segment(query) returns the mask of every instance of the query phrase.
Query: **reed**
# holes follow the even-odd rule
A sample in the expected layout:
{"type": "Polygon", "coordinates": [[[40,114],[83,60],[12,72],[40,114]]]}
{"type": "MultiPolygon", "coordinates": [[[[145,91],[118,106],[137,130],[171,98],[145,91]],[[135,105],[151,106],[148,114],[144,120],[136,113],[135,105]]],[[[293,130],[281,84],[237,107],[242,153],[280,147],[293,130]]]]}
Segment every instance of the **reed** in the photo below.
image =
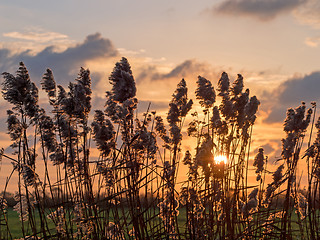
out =
{"type": "Polygon", "coordinates": [[[68,89],[56,84],[52,70],[46,69],[41,82],[42,89],[47,93],[50,109],[43,109],[38,103],[38,89],[29,76],[26,66],[21,62],[15,75],[3,72],[2,96],[12,106],[7,112],[7,128],[12,142],[11,146],[15,154],[10,156],[1,150],[0,155],[13,163],[13,171],[8,176],[0,201],[0,239],[14,239],[8,220],[7,203],[9,194],[7,187],[12,175],[18,174],[17,191],[14,195],[14,210],[19,213],[22,239],[277,239],[292,239],[298,236],[302,239],[318,239],[320,235],[319,222],[320,167],[319,163],[320,143],[320,118],[315,124],[316,104],[307,110],[304,103],[296,109],[288,109],[284,125],[285,137],[282,141],[282,153],[275,173],[268,170],[268,158],[261,147],[254,157],[250,156],[253,128],[260,103],[256,96],[250,96],[250,89],[244,89],[243,77],[239,73],[236,80],[231,84],[227,73],[222,73],[216,89],[209,80],[199,75],[195,95],[202,109],[192,112],[193,101],[188,98],[188,88],[184,78],[179,82],[170,102],[167,116],[160,116],[149,106],[143,114],[137,114],[136,86],[130,64],[126,58],[122,58],[115,66],[109,78],[112,89],[106,93],[105,109],[91,111],[91,71],[81,68],[77,78],[69,84],[68,89]],[[302,161],[306,161],[308,168],[308,185],[305,191],[301,190],[297,166],[302,161]],[[188,136],[194,138],[195,150],[183,152],[184,124],[188,136]],[[182,183],[177,181],[180,163],[186,165],[188,170],[182,183]],[[255,169],[256,182],[248,182],[249,169],[255,169]],[[308,129],[310,129],[308,143],[303,143],[308,129]],[[100,152],[98,158],[91,155],[96,149],[100,152]],[[39,164],[44,166],[44,174],[40,174],[39,164]],[[189,113],[192,120],[185,120],[189,113]]]}

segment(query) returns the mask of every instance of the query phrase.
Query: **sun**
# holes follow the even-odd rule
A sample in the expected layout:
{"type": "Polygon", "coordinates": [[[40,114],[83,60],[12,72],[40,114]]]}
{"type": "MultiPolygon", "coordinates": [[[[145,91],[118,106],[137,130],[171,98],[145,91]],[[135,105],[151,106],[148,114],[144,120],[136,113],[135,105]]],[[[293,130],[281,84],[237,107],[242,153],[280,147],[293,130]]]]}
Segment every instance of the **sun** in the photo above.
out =
{"type": "Polygon", "coordinates": [[[214,160],[216,165],[217,164],[222,164],[222,163],[226,164],[227,162],[227,157],[224,155],[217,155],[218,156],[215,156],[214,160]]]}

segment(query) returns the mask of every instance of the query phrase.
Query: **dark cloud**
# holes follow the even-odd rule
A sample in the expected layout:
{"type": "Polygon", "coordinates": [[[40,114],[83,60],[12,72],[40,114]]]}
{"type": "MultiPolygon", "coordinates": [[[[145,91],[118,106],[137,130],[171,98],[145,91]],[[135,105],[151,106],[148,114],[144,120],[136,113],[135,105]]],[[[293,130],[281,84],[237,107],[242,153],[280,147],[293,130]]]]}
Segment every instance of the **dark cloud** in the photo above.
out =
{"type": "Polygon", "coordinates": [[[141,69],[140,73],[136,78],[137,82],[141,82],[145,80],[164,80],[172,78],[180,79],[183,78],[190,77],[190,76],[195,78],[199,75],[210,78],[210,77],[214,76],[215,77],[218,75],[213,72],[212,73],[212,68],[208,64],[199,62],[194,59],[190,59],[192,60],[186,60],[180,64],[176,66],[168,73],[162,74],[164,73],[159,73],[156,67],[154,66],[149,66],[142,69],[141,69]]]}
{"type": "Polygon", "coordinates": [[[264,122],[268,123],[283,122],[286,116],[286,111],[288,107],[283,105],[277,105],[272,107],[271,111],[268,116],[264,121],[264,122]]]}
{"type": "Polygon", "coordinates": [[[306,0],[225,0],[213,8],[214,13],[220,13],[235,16],[247,16],[255,18],[264,21],[269,20],[274,18],[278,15],[282,13],[290,11],[296,8],[306,2],[306,0]]]}
{"type": "Polygon", "coordinates": [[[268,144],[265,144],[254,150],[255,154],[257,154],[260,147],[264,149],[264,154],[267,155],[268,155],[274,152],[275,150],[271,144],[270,143],[266,143],[268,144]]]}
{"type": "Polygon", "coordinates": [[[311,101],[315,101],[320,98],[320,72],[314,72],[309,75],[305,75],[307,76],[293,78],[287,81],[280,85],[279,101],[285,104],[291,104],[297,101],[297,99],[300,101],[304,101],[308,102],[311,101]]]}
{"type": "Polygon", "coordinates": [[[271,111],[268,117],[265,121],[269,123],[276,122],[280,122],[284,120],[286,116],[286,112],[287,108],[299,106],[302,101],[306,102],[307,104],[313,101],[320,103],[320,72],[314,72],[306,76],[300,77],[296,77],[288,80],[282,83],[278,89],[275,92],[267,94],[269,99],[275,101],[275,104],[271,107],[271,111]]]}
{"type": "MultiPolygon", "coordinates": [[[[162,75],[162,78],[168,78],[179,77],[183,77],[190,74],[190,73],[194,73],[199,71],[203,71],[205,67],[205,65],[197,62],[196,60],[187,60],[182,63],[178,65],[167,74],[162,75]]],[[[201,74],[200,72],[197,74],[201,74]]]]}
{"type": "Polygon", "coordinates": [[[31,76],[39,80],[47,68],[51,68],[57,81],[59,84],[66,83],[73,80],[80,68],[81,67],[86,67],[84,62],[99,58],[107,58],[117,56],[118,52],[109,39],[103,37],[98,33],[87,36],[84,42],[68,48],[62,52],[58,52],[54,51],[54,46],[50,46],[33,56],[30,51],[26,51],[12,55],[8,49],[0,49],[0,72],[6,71],[11,73],[16,70],[20,61],[23,61],[29,70],[31,76]]]}
{"type": "Polygon", "coordinates": [[[160,75],[157,70],[155,66],[145,66],[143,67],[142,67],[137,75],[136,74],[135,81],[138,83],[148,80],[160,79],[160,75]]]}
{"type": "Polygon", "coordinates": [[[146,112],[150,104],[149,112],[154,111],[156,111],[167,110],[169,105],[169,99],[167,102],[159,101],[139,101],[138,106],[139,112],[146,112]]]}
{"type": "MultiPolygon", "coordinates": [[[[0,73],[7,72],[14,74],[18,67],[20,60],[24,62],[28,69],[32,80],[40,87],[40,80],[47,68],[52,68],[57,84],[66,85],[77,77],[80,67],[84,67],[87,68],[86,61],[91,60],[104,58],[105,59],[111,58],[115,56],[119,57],[118,52],[109,39],[103,37],[98,33],[87,36],[83,42],[68,48],[62,52],[54,52],[54,46],[50,46],[35,55],[30,52],[32,51],[26,51],[14,54],[8,49],[4,48],[0,49],[0,73]]],[[[5,132],[7,131],[6,117],[6,110],[13,107],[3,100],[0,103],[0,112],[5,113],[0,116],[0,131],[5,132]]],[[[92,86],[93,91],[95,91],[96,85],[104,76],[102,73],[96,72],[91,72],[92,86]]],[[[105,100],[99,102],[95,95],[93,94],[92,104],[99,109],[103,109],[105,100]]],[[[51,108],[47,101],[42,101],[40,106],[51,112],[51,108]]]]}

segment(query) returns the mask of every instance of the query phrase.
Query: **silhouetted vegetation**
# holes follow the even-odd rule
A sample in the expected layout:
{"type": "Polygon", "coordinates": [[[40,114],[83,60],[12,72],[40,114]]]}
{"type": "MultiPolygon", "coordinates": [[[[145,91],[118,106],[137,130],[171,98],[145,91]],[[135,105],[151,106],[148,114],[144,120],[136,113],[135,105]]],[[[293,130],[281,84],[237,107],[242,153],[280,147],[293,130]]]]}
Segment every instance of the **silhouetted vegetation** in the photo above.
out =
{"type": "Polygon", "coordinates": [[[122,58],[115,66],[109,78],[112,89],[106,93],[106,102],[104,110],[95,110],[91,120],[91,80],[89,71],[81,68],[78,77],[66,89],[56,84],[52,71],[48,68],[41,81],[42,89],[47,93],[51,110],[46,111],[38,103],[38,89],[29,76],[26,66],[21,62],[16,75],[3,72],[2,97],[12,105],[8,112],[7,127],[15,153],[12,157],[1,151],[1,157],[11,160],[13,169],[2,192],[0,202],[0,239],[14,239],[6,210],[9,205],[19,214],[21,225],[21,236],[25,239],[293,239],[298,237],[302,239],[320,239],[319,185],[320,173],[320,120],[315,124],[316,104],[307,110],[304,103],[295,109],[288,109],[284,125],[285,137],[282,141],[282,151],[276,172],[268,171],[268,158],[261,147],[250,165],[250,149],[253,128],[260,103],[256,96],[250,96],[249,89],[244,89],[243,77],[239,74],[236,80],[231,84],[227,73],[222,73],[216,90],[206,78],[199,75],[195,92],[202,110],[192,111],[193,101],[189,99],[186,81],[182,79],[173,93],[166,119],[148,108],[144,114],[138,115],[135,83],[131,68],[126,58],[122,58]],[[306,161],[308,184],[306,190],[301,190],[297,169],[298,161],[306,161]],[[194,141],[194,151],[182,152],[182,143],[184,130],[194,141]],[[14,172],[18,172],[17,192],[13,194],[8,193],[7,184],[14,172]],[[188,170],[183,182],[177,182],[179,164],[185,164],[188,170]],[[256,183],[248,182],[249,168],[255,168],[256,183]],[[38,173],[37,164],[41,161],[44,165],[44,175],[38,173]],[[307,129],[311,131],[306,143],[307,151],[302,150],[307,129]],[[90,153],[95,147],[99,152],[99,158],[92,157],[90,153]],[[193,119],[187,122],[188,126],[183,126],[188,113],[193,119]],[[317,131],[316,138],[312,142],[312,131],[317,131]],[[272,182],[267,181],[267,175],[271,176],[272,182]],[[49,168],[55,168],[53,176],[49,168]]]}

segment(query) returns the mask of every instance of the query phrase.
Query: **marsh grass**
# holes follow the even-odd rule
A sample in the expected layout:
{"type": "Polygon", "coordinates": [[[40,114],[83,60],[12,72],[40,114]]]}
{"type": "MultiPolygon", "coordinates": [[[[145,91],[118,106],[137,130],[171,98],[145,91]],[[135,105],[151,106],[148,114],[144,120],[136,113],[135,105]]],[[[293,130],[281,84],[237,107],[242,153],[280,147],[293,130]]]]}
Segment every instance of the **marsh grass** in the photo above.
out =
{"type": "Polygon", "coordinates": [[[12,239],[20,237],[26,239],[276,239],[319,239],[319,178],[320,121],[315,122],[316,106],[314,102],[308,111],[304,103],[297,108],[288,110],[284,125],[285,136],[276,172],[268,171],[268,158],[261,147],[255,157],[250,156],[253,128],[260,103],[256,96],[250,96],[250,89],[244,89],[243,77],[239,74],[236,80],[231,84],[227,73],[222,73],[216,90],[208,79],[199,76],[195,93],[201,107],[196,112],[192,110],[193,101],[189,99],[186,81],[182,78],[173,94],[166,119],[151,110],[150,104],[143,115],[137,113],[136,87],[132,71],[127,59],[122,58],[115,66],[109,78],[112,89],[106,93],[105,109],[91,111],[91,80],[89,71],[81,68],[78,76],[66,89],[56,84],[52,71],[47,69],[41,82],[42,89],[47,93],[50,109],[46,112],[38,103],[38,89],[29,76],[26,66],[21,62],[17,74],[3,73],[2,97],[13,106],[8,111],[7,127],[15,154],[11,157],[1,149],[1,156],[12,162],[14,171],[8,176],[0,202],[0,239],[12,239]],[[7,187],[12,175],[18,173],[17,191],[14,195],[14,209],[7,208],[7,187]],[[300,178],[297,173],[298,162],[306,161],[308,168],[308,188],[303,192],[300,187],[300,178]],[[183,131],[186,127],[188,136],[194,138],[194,150],[183,153],[183,131]],[[183,182],[176,181],[181,163],[188,169],[183,182]],[[249,169],[255,169],[256,183],[248,182],[249,169]],[[306,144],[307,148],[304,154],[305,135],[309,128],[311,132],[306,144]],[[93,148],[99,151],[98,158],[91,156],[93,148]],[[39,162],[44,165],[44,174],[39,174],[39,162]],[[186,121],[188,113],[192,119],[186,121]],[[224,156],[225,161],[217,161],[224,156]],[[253,166],[248,164],[253,158],[253,166]]]}

